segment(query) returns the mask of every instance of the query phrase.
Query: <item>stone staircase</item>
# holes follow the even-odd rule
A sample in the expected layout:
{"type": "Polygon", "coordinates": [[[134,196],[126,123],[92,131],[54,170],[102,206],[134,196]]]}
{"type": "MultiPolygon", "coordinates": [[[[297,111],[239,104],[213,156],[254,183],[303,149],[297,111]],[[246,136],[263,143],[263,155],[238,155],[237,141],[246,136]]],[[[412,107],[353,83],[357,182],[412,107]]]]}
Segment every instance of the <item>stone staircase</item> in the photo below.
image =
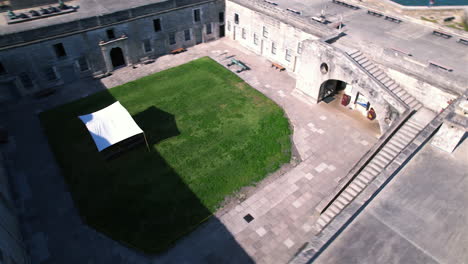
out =
{"type": "Polygon", "coordinates": [[[365,72],[373,77],[385,87],[389,90],[411,108],[418,111],[423,105],[401,87],[383,71],[363,54],[361,51],[357,50],[352,52],[346,52],[347,55],[355,62],[363,68],[365,72]]]}
{"type": "Polygon", "coordinates": [[[356,177],[349,182],[342,190],[322,212],[316,222],[315,227],[318,234],[350,203],[373,181],[375,177],[381,173],[402,150],[411,142],[424,127],[419,119],[416,121],[414,114],[410,119],[403,124],[377,152],[367,164],[363,168],[356,177]]]}

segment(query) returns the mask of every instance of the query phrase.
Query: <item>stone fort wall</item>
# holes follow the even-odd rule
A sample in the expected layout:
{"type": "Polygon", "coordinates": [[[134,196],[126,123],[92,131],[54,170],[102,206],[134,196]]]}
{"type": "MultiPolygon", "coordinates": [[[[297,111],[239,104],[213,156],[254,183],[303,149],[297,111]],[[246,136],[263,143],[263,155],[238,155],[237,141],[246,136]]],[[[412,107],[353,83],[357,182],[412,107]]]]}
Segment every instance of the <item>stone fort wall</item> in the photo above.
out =
{"type": "Polygon", "coordinates": [[[22,264],[29,263],[29,260],[20,230],[16,211],[12,195],[8,188],[10,184],[9,183],[4,158],[0,152],[0,262],[6,264],[15,263],[22,264]]]}
{"type": "Polygon", "coordinates": [[[58,86],[75,81],[80,78],[90,77],[112,71],[109,53],[112,48],[120,48],[123,52],[126,65],[130,65],[168,53],[172,50],[183,47],[189,47],[198,43],[211,41],[219,38],[224,24],[224,2],[216,0],[191,3],[195,1],[169,1],[147,6],[143,9],[137,8],[98,17],[93,17],[58,25],[46,27],[5,35],[0,38],[0,62],[4,70],[0,75],[0,101],[10,101],[52,87],[58,86]],[[62,45],[66,55],[58,56],[54,45],[62,45]],[[194,13],[196,9],[200,10],[200,21],[194,21],[194,13]],[[155,31],[154,23],[158,18],[162,29],[155,31]],[[115,38],[109,38],[107,30],[112,30],[115,38]]]}

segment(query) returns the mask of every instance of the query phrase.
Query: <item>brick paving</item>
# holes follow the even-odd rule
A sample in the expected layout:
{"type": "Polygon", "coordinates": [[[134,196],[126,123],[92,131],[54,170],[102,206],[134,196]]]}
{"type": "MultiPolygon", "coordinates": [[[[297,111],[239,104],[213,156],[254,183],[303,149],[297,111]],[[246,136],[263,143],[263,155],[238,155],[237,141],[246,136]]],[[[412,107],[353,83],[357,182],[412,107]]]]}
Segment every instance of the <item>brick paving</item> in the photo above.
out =
{"type": "MultiPolygon", "coordinates": [[[[46,263],[89,263],[284,263],[291,259],[294,255],[314,233],[314,208],[337,184],[340,178],[344,177],[354,164],[377,140],[375,133],[364,118],[356,118],[353,112],[341,109],[334,104],[311,104],[304,100],[294,91],[295,81],[288,73],[275,71],[266,59],[238,47],[230,40],[224,39],[190,48],[187,52],[176,55],[163,56],[151,64],[119,69],[111,76],[98,81],[84,81],[62,89],[58,94],[47,99],[31,102],[26,101],[6,107],[0,115],[5,116],[17,141],[16,145],[18,158],[15,163],[23,177],[19,193],[23,198],[26,208],[35,207],[33,218],[40,220],[26,226],[31,237],[41,235],[48,244],[46,256],[39,254],[46,263]],[[165,254],[155,257],[144,256],[106,238],[82,224],[74,207],[48,147],[35,113],[39,110],[74,99],[98,90],[112,87],[207,55],[224,65],[228,64],[231,56],[246,63],[252,69],[238,74],[244,80],[283,107],[294,130],[293,140],[301,162],[274,178],[268,178],[255,189],[244,201],[221,210],[209,221],[180,241],[165,254]],[[49,167],[42,167],[45,161],[31,161],[32,156],[44,152],[42,159],[48,158],[49,167]],[[29,131],[38,131],[34,136],[24,130],[24,121],[28,121],[29,131]],[[54,199],[54,210],[47,206],[47,199],[54,199]],[[30,145],[39,145],[35,153],[28,152],[30,145]],[[255,219],[248,223],[243,219],[248,213],[255,219]],[[53,179],[54,185],[46,185],[48,178],[53,179]],[[43,178],[39,181],[36,172],[43,178]],[[46,206],[47,212],[42,212],[46,206]]],[[[24,213],[32,217],[27,209],[24,213]]],[[[238,70],[233,65],[231,71],[238,70]]],[[[32,243],[31,247],[39,248],[32,243]]]]}

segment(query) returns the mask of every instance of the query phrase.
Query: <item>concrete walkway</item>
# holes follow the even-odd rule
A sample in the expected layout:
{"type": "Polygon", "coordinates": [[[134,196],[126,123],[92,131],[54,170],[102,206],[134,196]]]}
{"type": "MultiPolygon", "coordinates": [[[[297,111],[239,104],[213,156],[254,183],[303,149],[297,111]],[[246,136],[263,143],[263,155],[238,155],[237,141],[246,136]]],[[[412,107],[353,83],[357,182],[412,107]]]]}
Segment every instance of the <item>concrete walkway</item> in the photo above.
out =
{"type": "MultiPolygon", "coordinates": [[[[59,93],[48,98],[34,101],[27,100],[0,110],[0,120],[4,120],[15,140],[5,149],[9,154],[11,167],[20,198],[18,202],[22,208],[26,236],[31,247],[33,263],[250,263],[286,263],[313,234],[313,218],[314,208],[337,184],[340,178],[344,177],[354,164],[377,140],[366,119],[353,117],[345,110],[326,104],[311,105],[292,92],[296,81],[285,72],[279,72],[270,67],[270,62],[240,47],[227,39],[199,45],[181,54],[161,57],[155,63],[119,69],[111,76],[98,81],[90,80],[63,87],[59,93]],[[281,175],[276,174],[266,179],[255,188],[244,201],[229,205],[217,212],[215,217],[176,244],[173,248],[161,256],[149,257],[127,248],[96,232],[82,223],[43,133],[36,113],[40,111],[100,90],[112,87],[207,55],[226,66],[231,55],[244,62],[252,69],[239,73],[240,77],[283,107],[294,129],[293,140],[302,161],[296,166],[291,166],[281,175]],[[254,218],[249,224],[243,219],[248,213],[254,218]]],[[[237,70],[236,66],[232,66],[233,71],[237,70]]]]}

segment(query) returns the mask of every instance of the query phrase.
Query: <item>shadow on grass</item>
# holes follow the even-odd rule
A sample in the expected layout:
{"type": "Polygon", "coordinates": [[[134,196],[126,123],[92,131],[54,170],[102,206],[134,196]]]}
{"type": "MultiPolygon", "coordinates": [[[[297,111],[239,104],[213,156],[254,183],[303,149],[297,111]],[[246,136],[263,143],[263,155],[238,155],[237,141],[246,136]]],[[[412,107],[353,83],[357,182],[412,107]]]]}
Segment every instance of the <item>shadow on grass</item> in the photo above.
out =
{"type": "Polygon", "coordinates": [[[148,257],[166,252],[165,257],[172,261],[170,256],[176,256],[182,261],[192,261],[202,263],[254,263],[248,255],[219,220],[206,208],[177,173],[158,152],[157,143],[180,134],[174,115],[152,106],[132,116],[145,133],[151,150],[147,150],[144,144],[119,155],[117,159],[107,160],[98,151],[90,135],[78,116],[96,111],[117,101],[107,89],[92,95],[42,113],[40,117],[51,147],[60,166],[83,221],[98,231],[123,244],[144,253],[148,257]],[[196,234],[185,239],[169,252],[176,242],[194,230],[204,221],[208,222],[196,234]]]}

